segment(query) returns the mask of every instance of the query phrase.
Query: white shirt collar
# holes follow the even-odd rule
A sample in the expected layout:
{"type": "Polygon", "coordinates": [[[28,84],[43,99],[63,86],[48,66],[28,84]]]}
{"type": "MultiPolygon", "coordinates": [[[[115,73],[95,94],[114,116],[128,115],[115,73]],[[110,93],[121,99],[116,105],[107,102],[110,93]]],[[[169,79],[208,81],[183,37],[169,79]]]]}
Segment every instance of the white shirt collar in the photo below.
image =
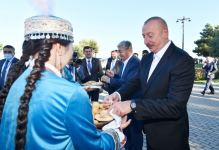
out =
{"type": "Polygon", "coordinates": [[[168,48],[171,43],[170,39],[165,45],[164,47],[160,49],[157,53],[154,53],[154,57],[159,58],[157,59],[161,59],[164,54],[168,48]]]}
{"type": "Polygon", "coordinates": [[[123,69],[121,75],[122,76],[127,64],[129,60],[133,55],[130,55],[129,58],[128,58],[123,62],[124,66],[123,64],[123,69]]]}
{"type": "Polygon", "coordinates": [[[123,62],[124,66],[125,67],[129,60],[133,55],[131,55],[123,62]]]}
{"type": "MultiPolygon", "coordinates": [[[[52,65],[47,62],[45,63],[45,67],[52,71],[54,73],[59,77],[62,77],[61,72],[52,65]]],[[[29,67],[32,69],[35,63],[34,64],[35,60],[36,59],[30,59],[28,63],[29,67]]]]}
{"type": "Polygon", "coordinates": [[[90,59],[90,63],[91,61],[92,63],[92,58],[87,59],[89,58],[86,58],[86,60],[87,64],[90,59]]]}
{"type": "Polygon", "coordinates": [[[45,67],[52,71],[54,73],[59,77],[62,77],[61,72],[56,68],[54,68],[56,67],[46,62],[45,65],[45,67]]]}
{"type": "Polygon", "coordinates": [[[112,62],[116,62],[118,60],[116,59],[112,59],[111,63],[112,62]]]}

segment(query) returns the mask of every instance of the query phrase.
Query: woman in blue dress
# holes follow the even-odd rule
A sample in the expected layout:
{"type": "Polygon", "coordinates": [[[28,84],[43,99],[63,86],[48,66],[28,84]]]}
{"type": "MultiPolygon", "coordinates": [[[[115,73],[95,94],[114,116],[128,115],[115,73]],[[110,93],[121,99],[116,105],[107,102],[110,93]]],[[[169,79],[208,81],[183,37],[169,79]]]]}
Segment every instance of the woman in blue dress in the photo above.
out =
{"type": "MultiPolygon", "coordinates": [[[[6,84],[1,91],[0,96],[0,150],[21,150],[25,149],[30,150],[75,150],[100,150],[98,149],[110,150],[119,149],[121,140],[118,135],[122,133],[117,129],[103,131],[97,130],[93,122],[93,118],[91,110],[91,105],[88,96],[79,84],[69,82],[61,77],[60,71],[69,61],[73,53],[72,49],[73,37],[71,24],[67,20],[52,16],[37,16],[29,18],[25,22],[25,40],[23,44],[23,54],[19,62],[15,65],[9,76],[6,84]],[[33,58],[28,68],[23,72],[26,62],[31,58],[33,58]]],[[[130,121],[124,121],[122,126],[127,126],[130,121]]]]}

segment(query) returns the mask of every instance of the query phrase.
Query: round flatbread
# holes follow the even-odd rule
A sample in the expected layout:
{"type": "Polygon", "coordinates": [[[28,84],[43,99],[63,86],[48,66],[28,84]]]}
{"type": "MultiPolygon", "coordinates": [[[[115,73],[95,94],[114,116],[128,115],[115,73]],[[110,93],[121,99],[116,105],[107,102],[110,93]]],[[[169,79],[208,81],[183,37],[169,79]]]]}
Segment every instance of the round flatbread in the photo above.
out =
{"type": "Polygon", "coordinates": [[[99,121],[107,122],[113,120],[113,117],[111,115],[107,114],[101,115],[103,114],[96,114],[95,117],[96,120],[99,121]]]}

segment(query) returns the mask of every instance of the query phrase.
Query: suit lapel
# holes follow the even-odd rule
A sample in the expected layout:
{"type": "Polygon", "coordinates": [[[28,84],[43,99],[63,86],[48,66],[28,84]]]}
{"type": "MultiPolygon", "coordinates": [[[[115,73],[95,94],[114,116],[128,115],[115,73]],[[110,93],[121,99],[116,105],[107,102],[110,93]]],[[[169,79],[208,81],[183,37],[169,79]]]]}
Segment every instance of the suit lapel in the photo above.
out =
{"type": "Polygon", "coordinates": [[[95,73],[95,69],[96,61],[93,57],[92,60],[92,65],[91,74],[95,73]]]}
{"type": "Polygon", "coordinates": [[[147,80],[148,76],[152,61],[153,61],[153,53],[151,53],[147,55],[151,55],[147,58],[146,56],[146,60],[144,64],[145,64],[147,65],[143,66],[143,68],[142,71],[143,69],[142,73],[144,86],[144,90],[147,86],[147,80]]]}
{"type": "Polygon", "coordinates": [[[15,58],[15,56],[12,60],[12,63],[16,63],[17,62],[15,58]]]}
{"type": "Polygon", "coordinates": [[[85,75],[88,76],[89,75],[87,67],[86,59],[84,58],[83,62],[84,70],[85,75]]]}
{"type": "Polygon", "coordinates": [[[164,70],[166,65],[167,67],[167,61],[169,57],[169,56],[171,53],[173,45],[173,44],[172,42],[168,48],[159,62],[151,75],[147,83],[148,74],[150,69],[150,66],[148,72],[147,71],[146,85],[144,93],[145,92],[149,89],[149,88],[155,79],[158,79],[156,78],[157,76],[163,68],[164,70]]]}
{"type": "Polygon", "coordinates": [[[108,58],[107,65],[106,64],[106,69],[110,69],[112,59],[110,58],[108,58]]]}
{"type": "MultiPolygon", "coordinates": [[[[122,79],[125,74],[126,76],[127,68],[131,65],[133,57],[133,55],[128,61],[125,67],[122,75],[121,77],[122,79]]],[[[123,67],[124,67],[124,66],[123,65],[123,67]]],[[[122,67],[122,69],[123,69],[123,68],[122,67]]],[[[121,73],[122,73],[122,72],[121,71],[121,73]]]]}

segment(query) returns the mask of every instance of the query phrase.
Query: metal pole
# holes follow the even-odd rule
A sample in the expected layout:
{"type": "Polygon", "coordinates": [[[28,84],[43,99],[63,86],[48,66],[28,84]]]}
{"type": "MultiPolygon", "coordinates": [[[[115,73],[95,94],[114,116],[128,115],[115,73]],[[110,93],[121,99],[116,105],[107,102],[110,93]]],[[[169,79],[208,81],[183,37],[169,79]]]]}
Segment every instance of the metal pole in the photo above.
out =
{"type": "Polygon", "coordinates": [[[184,51],[184,25],[185,21],[189,21],[190,23],[191,19],[189,18],[185,18],[183,15],[183,18],[179,19],[178,18],[176,22],[181,22],[182,24],[182,48],[184,51]]]}
{"type": "Polygon", "coordinates": [[[182,48],[184,51],[184,20],[182,23],[182,48]]]}

